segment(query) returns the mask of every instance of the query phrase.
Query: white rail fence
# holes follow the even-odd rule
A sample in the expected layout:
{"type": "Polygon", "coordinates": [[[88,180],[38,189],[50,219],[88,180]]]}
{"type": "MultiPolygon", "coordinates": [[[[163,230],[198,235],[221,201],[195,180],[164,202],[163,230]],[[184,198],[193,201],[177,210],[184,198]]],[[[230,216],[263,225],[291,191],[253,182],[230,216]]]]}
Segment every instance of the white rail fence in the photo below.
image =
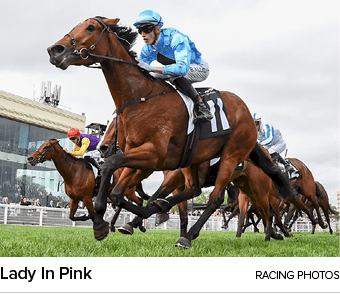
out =
{"type": "MultiPolygon", "coordinates": [[[[0,204],[0,224],[9,225],[23,225],[44,226],[67,227],[92,227],[92,220],[74,222],[69,219],[69,209],[15,205],[6,205],[0,204]]],[[[157,227],[155,225],[155,214],[146,220],[144,220],[144,225],[146,229],[153,229],[176,230],[180,230],[180,222],[179,215],[171,214],[169,220],[157,227]]],[[[227,229],[222,228],[224,218],[211,216],[205,224],[202,230],[224,231],[236,231],[238,222],[237,217],[231,220],[227,229]]],[[[130,221],[136,216],[129,212],[122,210],[116,222],[116,227],[121,226],[130,221]]],[[[293,226],[292,231],[312,231],[312,224],[308,221],[296,221],[293,226]]],[[[107,210],[104,219],[110,223],[115,211],[111,210],[107,210]]],[[[188,227],[189,228],[196,222],[199,217],[197,216],[189,216],[188,227]]],[[[331,224],[333,231],[339,231],[339,221],[333,221],[331,224]]],[[[76,216],[87,214],[87,210],[82,209],[78,209],[76,216]]],[[[323,229],[317,225],[316,231],[328,231],[328,229],[323,229]]],[[[259,230],[263,232],[263,225],[261,222],[258,226],[259,230]]],[[[246,231],[253,231],[253,226],[249,226],[246,231]]]]}

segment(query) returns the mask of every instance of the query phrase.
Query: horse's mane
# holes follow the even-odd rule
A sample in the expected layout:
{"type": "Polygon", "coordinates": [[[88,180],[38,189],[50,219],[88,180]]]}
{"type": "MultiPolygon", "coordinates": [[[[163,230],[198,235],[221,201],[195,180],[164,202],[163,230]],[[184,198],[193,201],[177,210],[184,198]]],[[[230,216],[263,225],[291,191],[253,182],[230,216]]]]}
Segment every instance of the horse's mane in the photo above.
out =
{"type": "MultiPolygon", "coordinates": [[[[63,152],[68,159],[73,162],[77,161],[81,158],[77,158],[67,152],[63,150],[63,152]]],[[[59,143],[59,140],[54,138],[52,138],[48,141],[52,142],[50,141],[57,141],[59,146],[62,148],[59,143]]]]}
{"type": "MultiPolygon", "coordinates": [[[[135,52],[131,49],[136,42],[137,36],[138,36],[138,32],[132,29],[131,27],[119,25],[112,25],[108,27],[112,30],[110,31],[114,32],[117,36],[119,41],[123,46],[130,56],[131,57],[135,60],[136,60],[137,56],[136,52],[135,52]]],[[[98,16],[94,17],[102,20],[107,18],[101,16],[98,16]]]]}

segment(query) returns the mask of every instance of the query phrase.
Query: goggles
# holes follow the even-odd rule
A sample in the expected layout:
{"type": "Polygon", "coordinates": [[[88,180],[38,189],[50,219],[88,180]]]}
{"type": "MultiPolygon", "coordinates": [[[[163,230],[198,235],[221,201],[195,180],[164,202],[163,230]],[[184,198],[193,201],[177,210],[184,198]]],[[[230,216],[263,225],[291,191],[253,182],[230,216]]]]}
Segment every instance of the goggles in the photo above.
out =
{"type": "Polygon", "coordinates": [[[76,137],[72,137],[68,139],[70,139],[72,141],[74,140],[78,138],[76,137]]]}
{"type": "Polygon", "coordinates": [[[156,25],[150,24],[149,25],[145,25],[145,26],[138,27],[138,33],[141,34],[142,34],[142,32],[146,33],[147,34],[151,33],[153,30],[155,26],[156,25]]]}

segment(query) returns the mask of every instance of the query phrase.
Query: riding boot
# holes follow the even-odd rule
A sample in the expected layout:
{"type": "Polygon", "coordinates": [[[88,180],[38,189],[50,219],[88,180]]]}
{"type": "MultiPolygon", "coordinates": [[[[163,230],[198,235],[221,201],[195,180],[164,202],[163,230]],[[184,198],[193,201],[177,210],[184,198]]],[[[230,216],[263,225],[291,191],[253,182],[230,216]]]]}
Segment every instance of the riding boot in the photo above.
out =
{"type": "Polygon", "coordinates": [[[271,156],[274,162],[283,164],[286,169],[289,165],[286,161],[286,160],[282,158],[280,154],[276,152],[275,151],[272,155],[271,153],[271,156]]]}
{"type": "Polygon", "coordinates": [[[84,159],[86,160],[96,168],[97,168],[98,172],[98,174],[95,180],[96,186],[100,184],[101,177],[100,172],[101,172],[101,168],[95,159],[89,156],[85,156],[84,159]]]}
{"type": "Polygon", "coordinates": [[[205,104],[204,104],[196,90],[191,84],[185,77],[180,77],[173,80],[173,82],[179,89],[181,91],[185,94],[191,98],[194,103],[194,111],[196,116],[195,120],[200,120],[205,121],[212,120],[213,116],[210,111],[205,104]]]}

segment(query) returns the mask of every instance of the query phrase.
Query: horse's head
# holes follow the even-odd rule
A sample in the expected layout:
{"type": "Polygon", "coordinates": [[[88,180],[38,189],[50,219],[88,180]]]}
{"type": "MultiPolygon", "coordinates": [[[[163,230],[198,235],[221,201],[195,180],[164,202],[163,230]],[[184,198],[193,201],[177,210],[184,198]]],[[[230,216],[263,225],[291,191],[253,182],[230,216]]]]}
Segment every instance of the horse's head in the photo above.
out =
{"type": "MultiPolygon", "coordinates": [[[[100,17],[94,17],[96,18],[91,18],[79,24],[74,28],[60,40],[46,50],[50,56],[50,62],[54,65],[64,70],[68,68],[69,65],[89,65],[101,61],[96,57],[91,56],[91,52],[97,55],[109,55],[109,49],[107,45],[105,45],[103,41],[105,33],[114,34],[111,26],[115,26],[119,21],[119,19],[108,19],[100,17]]],[[[115,50],[115,48],[110,48],[110,50],[115,50]]],[[[120,41],[117,40],[117,46],[120,41]]]]}
{"type": "Polygon", "coordinates": [[[27,159],[30,165],[34,166],[39,163],[42,163],[48,160],[51,160],[52,158],[53,150],[56,145],[59,141],[55,139],[50,139],[41,145],[35,152],[30,155],[27,159]]]}

